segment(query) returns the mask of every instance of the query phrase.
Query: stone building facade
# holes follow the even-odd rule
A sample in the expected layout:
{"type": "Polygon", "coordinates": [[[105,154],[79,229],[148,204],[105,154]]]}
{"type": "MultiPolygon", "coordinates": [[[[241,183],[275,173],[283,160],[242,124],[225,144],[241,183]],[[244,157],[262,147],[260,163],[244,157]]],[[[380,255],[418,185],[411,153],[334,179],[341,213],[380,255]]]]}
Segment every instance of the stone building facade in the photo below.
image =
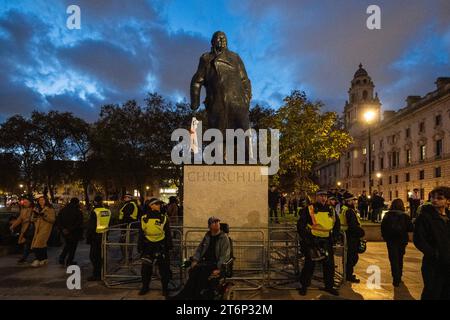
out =
{"type": "Polygon", "coordinates": [[[360,65],[353,78],[349,92],[349,99],[344,106],[344,114],[345,126],[355,141],[350,148],[346,150],[338,161],[331,162],[322,164],[316,168],[321,187],[329,188],[339,186],[359,195],[363,189],[369,191],[369,162],[371,162],[371,189],[381,191],[387,202],[395,198],[407,199],[409,192],[416,188],[420,190],[422,199],[426,199],[430,191],[435,187],[441,185],[450,185],[450,78],[438,78],[435,83],[437,88],[424,96],[407,96],[405,107],[397,111],[386,111],[381,115],[381,104],[372,81],[366,70],[360,65]],[[375,117],[368,123],[363,115],[370,110],[375,117]],[[369,126],[370,134],[371,161],[369,161],[369,126]]]}

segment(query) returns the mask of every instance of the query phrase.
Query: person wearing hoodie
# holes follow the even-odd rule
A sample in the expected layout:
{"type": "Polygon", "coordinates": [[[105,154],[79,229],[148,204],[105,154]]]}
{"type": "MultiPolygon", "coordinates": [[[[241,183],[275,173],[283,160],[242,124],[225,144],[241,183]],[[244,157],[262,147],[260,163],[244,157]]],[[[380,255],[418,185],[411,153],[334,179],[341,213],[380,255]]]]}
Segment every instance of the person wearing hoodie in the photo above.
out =
{"type": "Polygon", "coordinates": [[[394,199],[388,212],[384,216],[381,225],[381,231],[383,239],[386,241],[391,268],[391,272],[393,280],[393,286],[398,287],[401,281],[403,268],[403,258],[405,253],[405,249],[409,240],[408,232],[412,232],[414,228],[410,218],[405,212],[404,202],[400,199],[394,199]]]}
{"type": "Polygon", "coordinates": [[[431,204],[423,205],[420,213],[415,220],[414,239],[415,246],[423,253],[422,268],[421,268],[424,286],[421,297],[422,300],[450,300],[450,212],[448,208],[450,201],[450,188],[441,186],[436,188],[431,191],[431,204]]]}

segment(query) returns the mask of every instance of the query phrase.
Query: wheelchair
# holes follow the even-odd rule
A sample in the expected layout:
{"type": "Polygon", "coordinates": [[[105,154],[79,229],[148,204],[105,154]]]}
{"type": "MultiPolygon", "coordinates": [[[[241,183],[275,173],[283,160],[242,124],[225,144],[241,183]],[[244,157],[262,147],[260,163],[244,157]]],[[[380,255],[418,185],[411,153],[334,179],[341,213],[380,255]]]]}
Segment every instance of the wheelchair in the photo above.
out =
{"type": "MultiPolygon", "coordinates": [[[[203,289],[200,294],[202,300],[231,300],[233,293],[231,289],[233,283],[229,280],[233,275],[233,265],[235,258],[233,254],[233,243],[231,238],[228,238],[230,242],[230,259],[223,264],[222,263],[221,269],[219,275],[215,276],[211,275],[208,279],[208,283],[207,288],[203,289]]],[[[228,235],[229,233],[229,228],[228,224],[224,223],[220,223],[220,227],[222,231],[228,235]]],[[[185,265],[187,268],[190,264],[189,260],[185,265]]]]}

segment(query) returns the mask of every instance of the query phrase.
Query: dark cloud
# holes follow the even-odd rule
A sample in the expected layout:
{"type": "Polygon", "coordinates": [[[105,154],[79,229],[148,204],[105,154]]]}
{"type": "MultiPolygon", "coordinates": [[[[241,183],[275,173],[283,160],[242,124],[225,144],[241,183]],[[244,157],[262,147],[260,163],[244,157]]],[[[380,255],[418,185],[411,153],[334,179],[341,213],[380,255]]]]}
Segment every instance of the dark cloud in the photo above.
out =
{"type": "Polygon", "coordinates": [[[49,109],[58,110],[64,112],[71,112],[75,115],[91,122],[97,120],[100,110],[99,106],[101,102],[96,97],[92,96],[87,97],[87,99],[82,99],[75,94],[66,93],[60,95],[48,96],[46,99],[49,105],[49,109]]]}

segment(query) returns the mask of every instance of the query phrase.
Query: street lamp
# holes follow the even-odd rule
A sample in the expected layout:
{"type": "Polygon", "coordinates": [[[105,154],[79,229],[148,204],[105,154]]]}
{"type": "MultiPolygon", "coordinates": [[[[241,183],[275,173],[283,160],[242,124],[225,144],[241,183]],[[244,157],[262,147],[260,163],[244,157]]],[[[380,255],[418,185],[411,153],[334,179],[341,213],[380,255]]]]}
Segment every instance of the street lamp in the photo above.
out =
{"type": "Polygon", "coordinates": [[[368,171],[369,191],[369,196],[372,192],[371,177],[371,172],[372,168],[371,163],[372,165],[371,156],[372,151],[371,140],[371,124],[373,120],[374,120],[376,115],[374,111],[372,110],[367,110],[364,114],[364,118],[368,126],[368,171]]]}
{"type": "Polygon", "coordinates": [[[339,181],[338,183],[337,181],[337,186],[340,187],[342,183],[339,181]]]}

